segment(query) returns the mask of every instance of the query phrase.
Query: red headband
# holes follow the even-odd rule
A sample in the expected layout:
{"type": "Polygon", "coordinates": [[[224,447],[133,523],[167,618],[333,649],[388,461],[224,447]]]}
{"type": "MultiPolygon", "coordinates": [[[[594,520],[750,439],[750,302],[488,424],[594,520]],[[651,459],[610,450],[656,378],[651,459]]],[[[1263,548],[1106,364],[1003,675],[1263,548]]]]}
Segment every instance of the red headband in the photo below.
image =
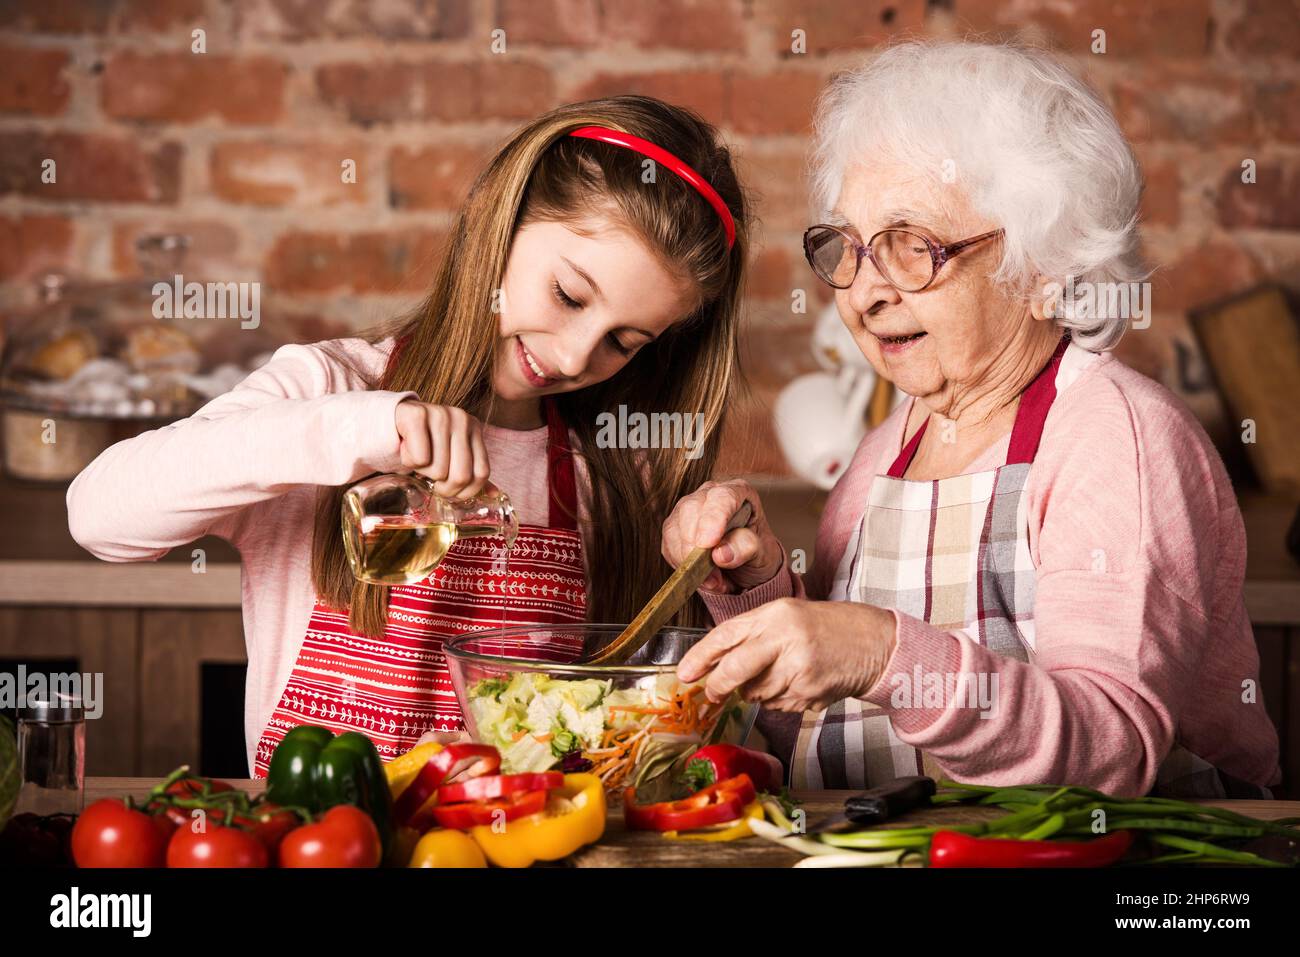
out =
{"type": "Polygon", "coordinates": [[[598,126],[585,126],[571,131],[570,136],[597,140],[628,148],[647,156],[670,169],[699,192],[715,210],[722,221],[729,250],[735,243],[735,227],[732,215],[725,202],[709,183],[692,168],[677,157],[651,142],[631,134],[598,126]]]}

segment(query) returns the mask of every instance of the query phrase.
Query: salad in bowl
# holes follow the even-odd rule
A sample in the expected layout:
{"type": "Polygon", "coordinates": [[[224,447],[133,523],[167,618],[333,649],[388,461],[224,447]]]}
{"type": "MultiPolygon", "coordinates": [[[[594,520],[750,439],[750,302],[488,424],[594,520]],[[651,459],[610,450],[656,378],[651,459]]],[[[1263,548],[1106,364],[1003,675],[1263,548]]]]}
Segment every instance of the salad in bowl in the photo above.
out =
{"type": "Polygon", "coordinates": [[[468,730],[477,742],[494,745],[501,753],[503,773],[532,773],[550,770],[591,771],[612,791],[629,786],[653,792],[656,780],[671,781],[698,748],[715,743],[743,744],[753,725],[758,707],[733,696],[724,702],[709,702],[702,682],[679,682],[675,667],[688,649],[707,633],[704,629],[664,628],[625,665],[579,664],[622,633],[622,625],[575,624],[554,626],[527,626],[462,635],[445,647],[451,675],[468,730]]]}

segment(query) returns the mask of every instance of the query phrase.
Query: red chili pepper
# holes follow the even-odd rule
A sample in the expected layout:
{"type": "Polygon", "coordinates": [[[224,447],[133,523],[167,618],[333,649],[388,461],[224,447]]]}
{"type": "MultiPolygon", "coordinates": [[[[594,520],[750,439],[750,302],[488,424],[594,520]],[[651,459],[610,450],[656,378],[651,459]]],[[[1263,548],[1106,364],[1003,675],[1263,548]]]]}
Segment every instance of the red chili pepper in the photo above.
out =
{"type": "Polygon", "coordinates": [[[439,804],[473,801],[483,801],[506,797],[523,792],[539,790],[545,791],[561,787],[564,782],[564,773],[558,772],[549,772],[506,775],[489,775],[472,778],[465,782],[441,786],[437,792],[439,804]]]}
{"type": "Polygon", "coordinates": [[[745,807],[754,800],[756,793],[753,783],[745,773],[711,785],[682,800],[645,805],[636,804],[634,787],[624,790],[624,819],[626,828],[637,830],[679,831],[695,829],[743,818],[745,807]]]}
{"type": "Polygon", "coordinates": [[[548,790],[536,790],[511,795],[499,801],[475,801],[435,806],[431,809],[433,817],[441,827],[465,830],[478,826],[490,826],[498,820],[506,822],[541,812],[546,805],[548,790]]]}
{"type": "Polygon", "coordinates": [[[931,867],[962,868],[1081,868],[1106,866],[1121,859],[1132,844],[1132,831],[1118,830],[1098,839],[1082,842],[996,838],[981,838],[953,831],[938,831],[932,836],[928,862],[931,867]]]}
{"type": "Polygon", "coordinates": [[[494,774],[500,767],[501,758],[496,748],[489,745],[456,743],[449,745],[430,757],[407,788],[401,793],[394,805],[394,818],[398,824],[407,824],[411,819],[443,783],[468,768],[471,777],[494,774]]]}
{"type": "Polygon", "coordinates": [[[723,781],[743,773],[749,776],[758,791],[778,792],[783,783],[784,771],[780,761],[773,755],[728,744],[717,744],[701,748],[694,753],[687,764],[683,777],[688,785],[697,790],[719,781],[723,781]]]}

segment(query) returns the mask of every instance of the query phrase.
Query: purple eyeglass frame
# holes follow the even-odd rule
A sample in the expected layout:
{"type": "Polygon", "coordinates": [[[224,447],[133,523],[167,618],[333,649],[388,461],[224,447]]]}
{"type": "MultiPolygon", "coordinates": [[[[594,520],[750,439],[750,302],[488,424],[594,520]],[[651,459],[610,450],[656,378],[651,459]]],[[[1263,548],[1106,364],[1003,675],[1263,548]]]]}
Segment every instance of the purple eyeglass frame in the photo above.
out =
{"type": "Polygon", "coordinates": [[[843,228],[829,224],[816,224],[805,230],[803,237],[805,257],[819,279],[836,289],[849,289],[855,281],[863,258],[868,258],[881,276],[890,285],[902,292],[921,292],[932,284],[942,266],[965,249],[975,244],[1005,233],[1002,228],[949,244],[938,244],[923,235],[904,228],[892,227],[877,231],[864,245],[843,228]],[[926,283],[915,289],[905,289],[890,279],[877,263],[871,248],[876,238],[892,231],[915,237],[925,243],[930,254],[932,263],[932,273],[926,283]],[[833,230],[844,237],[857,254],[854,275],[847,285],[838,285],[823,276],[814,263],[814,254],[811,244],[813,230],[833,230]]]}

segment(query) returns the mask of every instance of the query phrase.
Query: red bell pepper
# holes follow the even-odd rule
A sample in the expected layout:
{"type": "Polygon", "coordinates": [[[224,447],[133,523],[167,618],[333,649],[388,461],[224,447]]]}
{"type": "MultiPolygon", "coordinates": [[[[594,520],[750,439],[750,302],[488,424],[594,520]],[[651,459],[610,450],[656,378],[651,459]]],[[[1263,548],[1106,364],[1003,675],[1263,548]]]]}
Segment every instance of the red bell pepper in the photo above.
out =
{"type": "Polygon", "coordinates": [[[627,827],[634,830],[687,831],[740,819],[744,816],[745,808],[754,800],[756,793],[753,783],[745,773],[711,785],[682,800],[645,805],[636,804],[634,787],[624,790],[624,820],[627,827]]]}
{"type": "Polygon", "coordinates": [[[469,768],[470,777],[494,774],[499,769],[501,760],[499,752],[494,746],[468,743],[454,743],[432,755],[394,804],[394,818],[398,824],[407,824],[444,783],[469,768]]]}
{"type": "Polygon", "coordinates": [[[564,782],[564,773],[550,772],[503,775],[487,775],[472,778],[464,782],[440,786],[437,793],[440,805],[461,802],[490,800],[536,790],[547,791],[560,787],[564,782]]]}
{"type": "Polygon", "coordinates": [[[1114,863],[1124,856],[1133,841],[1132,831],[1118,830],[1098,839],[1082,842],[996,838],[981,838],[953,831],[938,831],[932,837],[929,854],[929,866],[945,868],[1080,868],[1105,866],[1114,863]]]}
{"type": "Polygon", "coordinates": [[[541,812],[546,806],[548,790],[535,790],[513,794],[501,800],[475,801],[436,805],[431,809],[433,817],[441,827],[464,830],[480,826],[490,826],[499,820],[503,823],[541,812]]]}
{"type": "Polygon", "coordinates": [[[716,744],[700,748],[693,754],[688,762],[683,776],[687,784],[696,791],[719,781],[723,781],[741,774],[747,774],[758,791],[779,792],[784,778],[784,770],[780,761],[773,755],[728,744],[716,744]]]}

